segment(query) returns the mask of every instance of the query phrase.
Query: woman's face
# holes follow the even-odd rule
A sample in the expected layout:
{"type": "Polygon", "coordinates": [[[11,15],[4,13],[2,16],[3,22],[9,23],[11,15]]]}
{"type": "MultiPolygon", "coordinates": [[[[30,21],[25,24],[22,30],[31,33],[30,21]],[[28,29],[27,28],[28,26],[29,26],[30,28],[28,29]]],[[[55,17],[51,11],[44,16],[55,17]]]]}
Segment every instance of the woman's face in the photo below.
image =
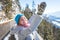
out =
{"type": "Polygon", "coordinates": [[[28,24],[28,21],[26,17],[24,16],[22,16],[19,21],[19,25],[24,25],[28,24]]]}

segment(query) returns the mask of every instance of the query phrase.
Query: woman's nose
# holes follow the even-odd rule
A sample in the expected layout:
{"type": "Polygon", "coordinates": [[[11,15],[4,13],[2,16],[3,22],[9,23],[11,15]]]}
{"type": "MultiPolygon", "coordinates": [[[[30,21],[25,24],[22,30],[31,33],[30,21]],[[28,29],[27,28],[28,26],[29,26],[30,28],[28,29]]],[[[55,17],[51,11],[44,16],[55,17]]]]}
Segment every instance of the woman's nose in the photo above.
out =
{"type": "Polygon", "coordinates": [[[27,23],[27,21],[24,22],[27,23]]]}

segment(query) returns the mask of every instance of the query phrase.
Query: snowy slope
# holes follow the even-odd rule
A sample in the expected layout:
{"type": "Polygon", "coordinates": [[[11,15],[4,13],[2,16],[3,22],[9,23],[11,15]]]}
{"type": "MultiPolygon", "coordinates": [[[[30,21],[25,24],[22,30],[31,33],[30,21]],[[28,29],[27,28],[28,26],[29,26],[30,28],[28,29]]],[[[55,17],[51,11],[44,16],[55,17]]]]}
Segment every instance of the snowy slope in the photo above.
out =
{"type": "Polygon", "coordinates": [[[48,21],[49,23],[49,21],[55,25],[56,25],[57,28],[60,28],[60,11],[57,12],[45,14],[43,14],[44,19],[48,21]]]}

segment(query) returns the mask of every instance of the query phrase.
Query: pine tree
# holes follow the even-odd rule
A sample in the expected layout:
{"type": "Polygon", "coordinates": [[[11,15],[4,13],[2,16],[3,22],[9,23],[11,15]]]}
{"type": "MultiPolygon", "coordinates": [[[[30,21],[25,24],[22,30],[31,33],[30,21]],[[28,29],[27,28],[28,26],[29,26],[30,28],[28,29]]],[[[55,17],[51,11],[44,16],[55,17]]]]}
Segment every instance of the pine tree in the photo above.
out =
{"type": "Polygon", "coordinates": [[[18,5],[19,9],[19,12],[21,10],[20,1],[19,0],[15,0],[17,5],[18,5]]]}
{"type": "Polygon", "coordinates": [[[53,31],[53,25],[48,22],[45,20],[43,20],[39,27],[39,30],[38,31],[40,35],[45,39],[43,40],[54,40],[53,31]]]}
{"type": "Polygon", "coordinates": [[[32,15],[32,13],[30,9],[29,10],[29,6],[30,5],[26,4],[26,9],[25,7],[24,15],[29,19],[32,15]]]}
{"type": "Polygon", "coordinates": [[[6,18],[7,16],[10,20],[11,18],[11,13],[8,12],[11,10],[12,4],[12,0],[2,0],[3,8],[3,9],[5,12],[6,18]]]}

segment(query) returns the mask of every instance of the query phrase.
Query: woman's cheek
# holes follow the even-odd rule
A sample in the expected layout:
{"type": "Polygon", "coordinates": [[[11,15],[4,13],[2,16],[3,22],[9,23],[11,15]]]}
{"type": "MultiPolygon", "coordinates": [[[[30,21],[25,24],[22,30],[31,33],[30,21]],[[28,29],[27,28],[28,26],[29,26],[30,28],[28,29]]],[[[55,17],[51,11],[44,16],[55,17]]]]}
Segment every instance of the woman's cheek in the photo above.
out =
{"type": "Polygon", "coordinates": [[[24,24],[22,20],[21,22],[19,23],[23,25],[24,24]]]}
{"type": "Polygon", "coordinates": [[[26,24],[29,22],[25,21],[25,25],[26,24]]]}

